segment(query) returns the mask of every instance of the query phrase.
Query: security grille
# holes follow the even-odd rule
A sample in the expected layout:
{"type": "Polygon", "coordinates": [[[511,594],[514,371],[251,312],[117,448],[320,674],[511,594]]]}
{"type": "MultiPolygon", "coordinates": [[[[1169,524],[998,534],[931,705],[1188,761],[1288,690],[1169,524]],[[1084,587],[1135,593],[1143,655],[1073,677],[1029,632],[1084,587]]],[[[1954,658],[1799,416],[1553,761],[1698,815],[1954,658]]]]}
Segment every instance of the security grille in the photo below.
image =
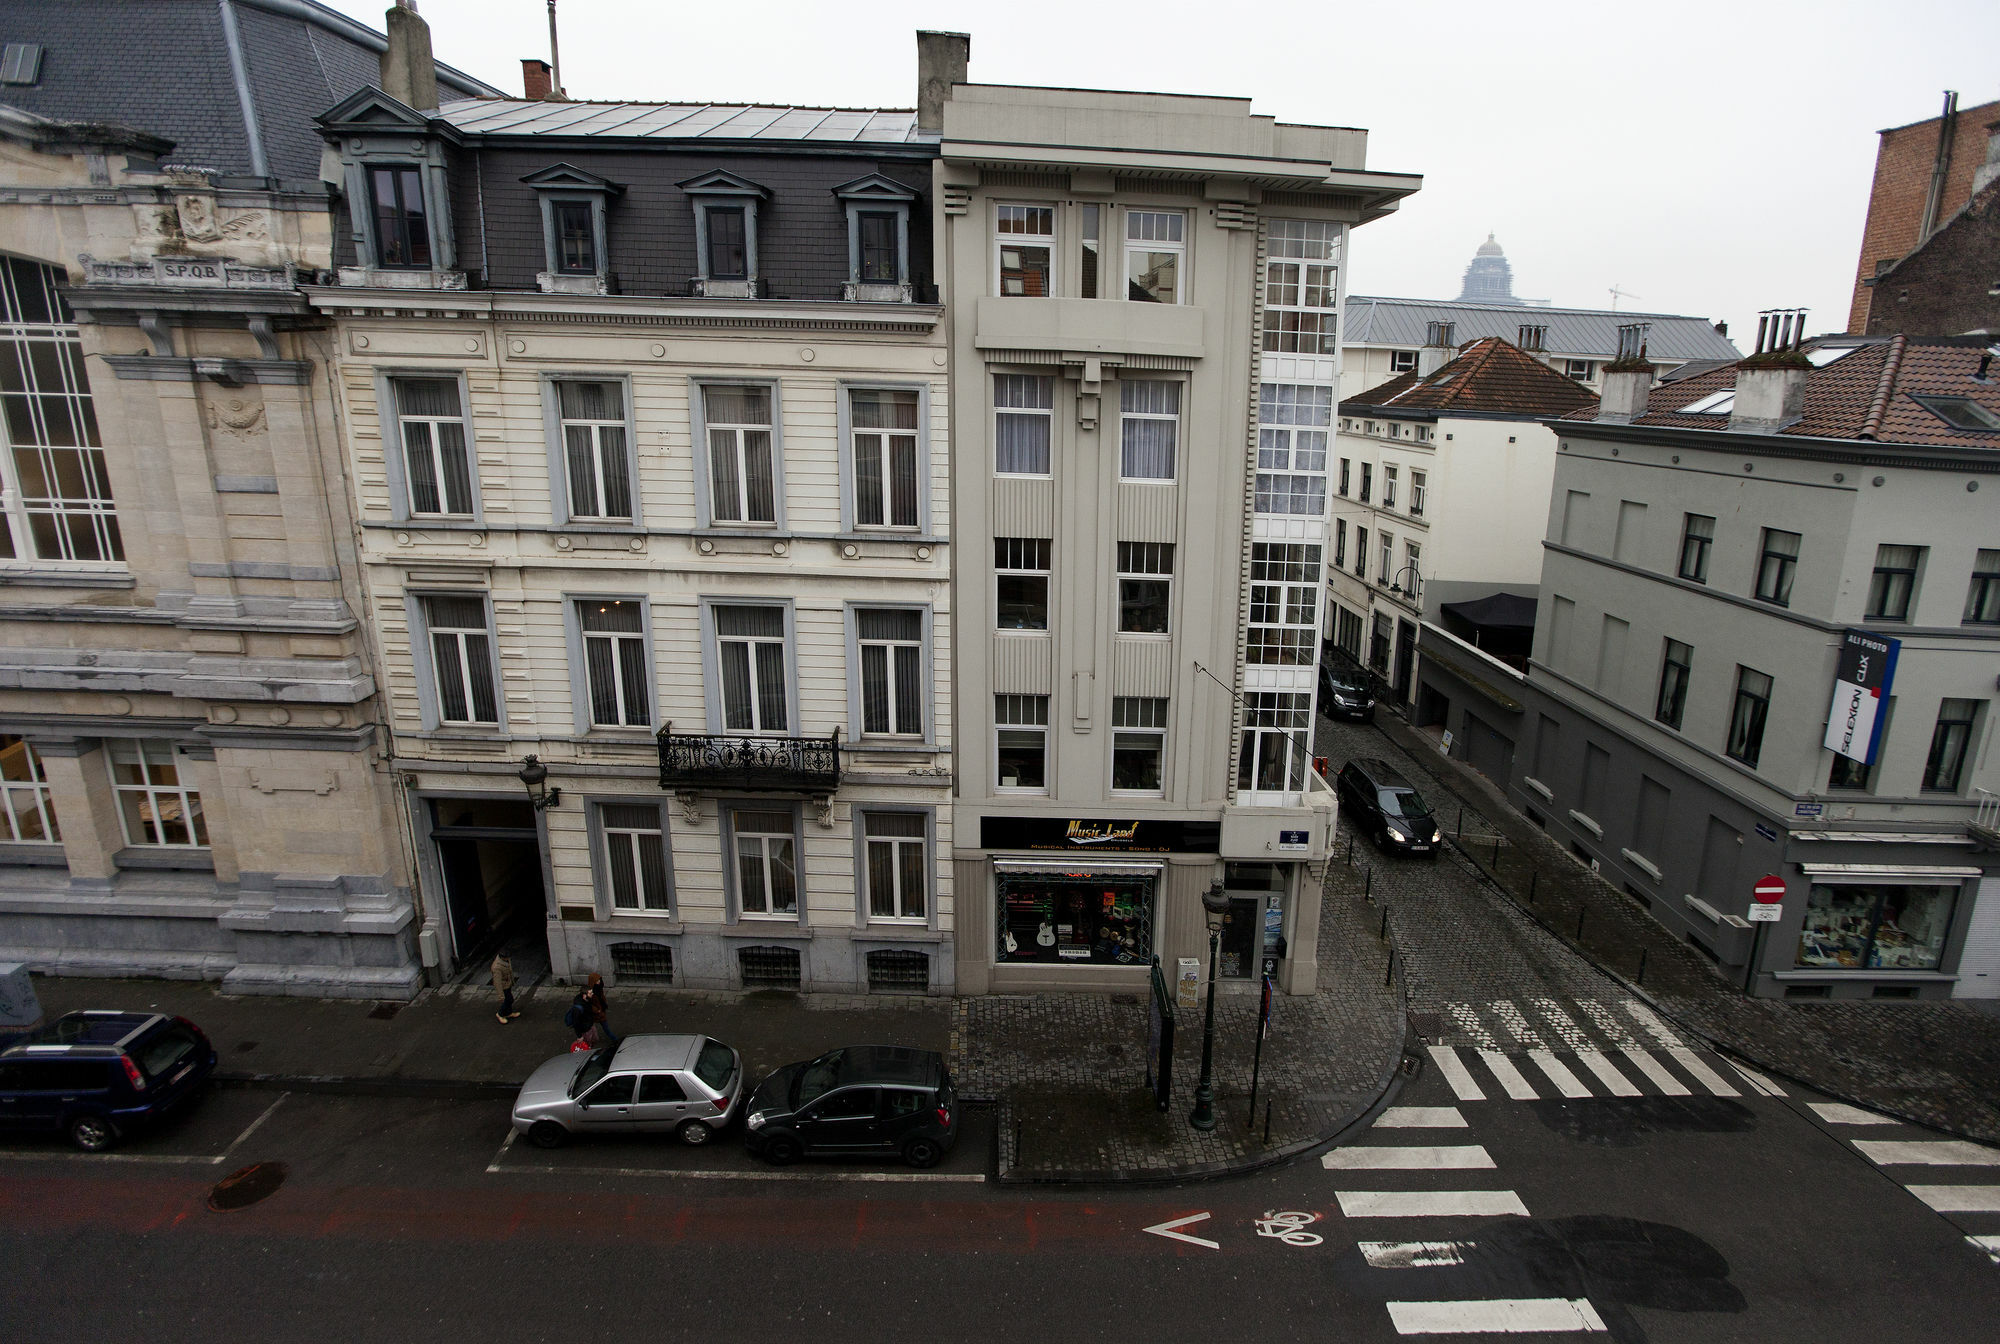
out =
{"type": "Polygon", "coordinates": [[[801,982],[800,953],[794,949],[778,947],[747,947],[738,951],[742,985],[747,989],[799,989],[801,982]]]}
{"type": "Polygon", "coordinates": [[[869,952],[866,959],[869,990],[876,993],[907,993],[924,994],[929,992],[929,957],[925,953],[908,949],[882,949],[869,952]]]}
{"type": "Polygon", "coordinates": [[[669,986],[673,984],[673,956],[671,948],[659,944],[626,942],[612,945],[610,950],[615,978],[620,985],[650,985],[669,986]]]}

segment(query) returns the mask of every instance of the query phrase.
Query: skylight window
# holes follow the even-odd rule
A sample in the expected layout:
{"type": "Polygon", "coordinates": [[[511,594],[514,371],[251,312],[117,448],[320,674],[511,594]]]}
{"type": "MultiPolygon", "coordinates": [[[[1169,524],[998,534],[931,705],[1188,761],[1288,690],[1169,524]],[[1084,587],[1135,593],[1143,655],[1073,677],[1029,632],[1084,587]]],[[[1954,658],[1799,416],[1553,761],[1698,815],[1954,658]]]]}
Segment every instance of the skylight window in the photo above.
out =
{"type": "Polygon", "coordinates": [[[1831,346],[1817,348],[1804,352],[1814,368],[1822,368],[1852,353],[1859,347],[1851,346],[1831,346]]]}
{"type": "Polygon", "coordinates": [[[1682,408],[1680,413],[1693,414],[1727,414],[1732,410],[1736,389],[1731,388],[1710,394],[1682,408]]]}
{"type": "Polygon", "coordinates": [[[1956,429],[1977,432],[2000,431],[2000,417],[1986,407],[1966,397],[1938,396],[1914,396],[1913,400],[1956,429]]]}

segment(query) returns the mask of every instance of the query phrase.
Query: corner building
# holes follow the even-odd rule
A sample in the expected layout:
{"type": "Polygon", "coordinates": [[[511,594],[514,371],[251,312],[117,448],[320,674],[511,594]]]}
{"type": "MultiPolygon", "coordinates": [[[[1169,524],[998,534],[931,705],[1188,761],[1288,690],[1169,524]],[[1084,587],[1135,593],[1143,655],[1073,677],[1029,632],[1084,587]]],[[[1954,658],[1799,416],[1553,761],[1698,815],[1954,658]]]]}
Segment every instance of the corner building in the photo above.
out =
{"type": "Polygon", "coordinates": [[[1364,171],[1364,131],[1276,124],[1237,99],[955,84],[943,105],[937,224],[952,351],[958,740],[954,840],[958,987],[964,992],[1143,988],[1154,955],[1170,973],[1207,949],[1201,894],[1219,882],[1232,897],[1218,964],[1224,979],[1252,983],[1268,959],[1286,992],[1314,990],[1320,881],[1335,806],[1310,756],[1328,541],[1327,454],[1337,400],[1339,299],[1349,229],[1387,213],[1420,179],[1364,171]]]}

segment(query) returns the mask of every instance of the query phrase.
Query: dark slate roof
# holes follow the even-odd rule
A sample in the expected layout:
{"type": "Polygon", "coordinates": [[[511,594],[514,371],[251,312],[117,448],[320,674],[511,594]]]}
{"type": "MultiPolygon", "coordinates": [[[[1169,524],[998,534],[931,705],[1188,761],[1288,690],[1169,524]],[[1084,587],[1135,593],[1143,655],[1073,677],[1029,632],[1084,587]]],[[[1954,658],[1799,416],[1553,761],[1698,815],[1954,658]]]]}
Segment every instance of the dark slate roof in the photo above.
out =
{"type": "MultiPolygon", "coordinates": [[[[0,102],[59,121],[112,122],[167,138],[176,144],[169,159],[239,176],[253,173],[250,146],[216,0],[0,0],[0,34],[6,42],[36,42],[44,48],[37,84],[0,86],[0,102]]],[[[252,93],[271,174],[294,184],[319,182],[322,139],[311,117],[363,86],[379,82],[380,34],[310,0],[233,0],[252,93]]],[[[499,92],[466,74],[439,65],[440,96],[450,98],[499,92]]]]}
{"type": "Polygon", "coordinates": [[[1503,339],[1490,337],[1465,344],[1456,358],[1429,375],[1405,374],[1341,402],[1342,413],[1375,413],[1393,415],[1407,410],[1443,416],[1456,414],[1511,416],[1534,419],[1558,416],[1596,405],[1597,398],[1585,388],[1503,339]]]}
{"type": "MultiPolygon", "coordinates": [[[[1808,373],[1801,419],[1779,431],[1781,435],[1916,445],[2000,449],[2000,429],[1978,431],[1958,429],[1913,398],[1919,396],[1966,397],[2000,417],[2000,360],[1995,360],[1985,382],[1976,377],[1984,351],[1976,344],[1917,344],[1900,336],[1862,344],[1836,338],[1820,353],[1847,350],[1808,373]]],[[[1636,425],[1688,429],[1727,430],[1729,413],[1686,413],[1681,409],[1735,386],[1739,365],[1734,365],[1650,390],[1647,413],[1631,421],[1636,425]]],[[[1564,417],[1571,420],[1591,421],[1596,411],[1590,408],[1564,417]]],[[[1820,347],[1816,341],[1804,347],[1810,356],[1820,347]]]]}
{"type": "Polygon", "coordinates": [[[914,110],[803,108],[737,104],[621,102],[560,102],[506,98],[481,98],[447,102],[440,110],[442,117],[464,133],[488,136],[592,137],[613,139],[796,142],[819,144],[896,145],[920,143],[914,110]]]}
{"type": "Polygon", "coordinates": [[[1517,341],[1521,324],[1545,326],[1544,349],[1554,355],[1609,359],[1619,348],[1618,327],[1637,322],[1649,323],[1648,352],[1655,360],[1740,359],[1742,353],[1704,317],[1512,304],[1488,304],[1350,295],[1345,303],[1343,338],[1347,344],[1417,348],[1426,344],[1430,321],[1455,322],[1458,341],[1494,336],[1517,341]]]}
{"type": "Polygon", "coordinates": [[[1489,627],[1533,628],[1536,621],[1537,599],[1509,593],[1497,593],[1486,597],[1462,602],[1441,604],[1441,610],[1475,625],[1489,627]]]}

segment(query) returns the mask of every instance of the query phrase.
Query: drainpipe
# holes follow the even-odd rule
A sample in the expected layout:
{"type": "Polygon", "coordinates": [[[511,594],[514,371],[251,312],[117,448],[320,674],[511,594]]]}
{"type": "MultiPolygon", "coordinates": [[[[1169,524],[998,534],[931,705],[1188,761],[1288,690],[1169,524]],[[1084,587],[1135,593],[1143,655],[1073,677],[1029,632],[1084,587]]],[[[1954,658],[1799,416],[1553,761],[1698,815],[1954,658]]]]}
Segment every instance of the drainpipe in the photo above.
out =
{"type": "Polygon", "coordinates": [[[1946,179],[1949,171],[1955,135],[1958,93],[1946,90],[1940,122],[1939,140],[1922,220],[1917,239],[1918,245],[1929,238],[1937,226],[1946,179]]]}
{"type": "Polygon", "coordinates": [[[262,137],[260,124],[250,84],[246,57],[231,0],[218,0],[221,23],[233,81],[237,94],[249,148],[252,175],[268,179],[271,175],[262,137]]]}

